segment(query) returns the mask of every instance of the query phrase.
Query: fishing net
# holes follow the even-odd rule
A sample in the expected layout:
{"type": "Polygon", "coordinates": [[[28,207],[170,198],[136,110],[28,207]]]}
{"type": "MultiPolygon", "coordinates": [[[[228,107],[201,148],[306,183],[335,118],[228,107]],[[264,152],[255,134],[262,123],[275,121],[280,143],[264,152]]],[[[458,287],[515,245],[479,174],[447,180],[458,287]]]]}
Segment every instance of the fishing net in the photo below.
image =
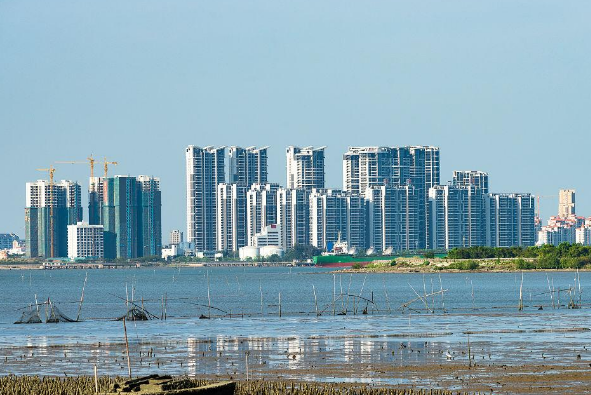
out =
{"type": "Polygon", "coordinates": [[[31,306],[26,310],[24,310],[19,320],[16,321],[15,324],[31,324],[42,323],[42,321],[39,312],[31,306]]]}
{"type": "Polygon", "coordinates": [[[72,322],[76,322],[76,320],[74,320],[68,317],[64,314],[52,303],[50,303],[49,306],[49,311],[47,315],[47,318],[46,323],[72,322]]]}
{"type": "Polygon", "coordinates": [[[145,321],[149,320],[149,318],[145,311],[141,309],[136,307],[133,307],[129,309],[125,315],[118,318],[116,319],[119,321],[123,320],[125,318],[126,321],[145,321]]]}

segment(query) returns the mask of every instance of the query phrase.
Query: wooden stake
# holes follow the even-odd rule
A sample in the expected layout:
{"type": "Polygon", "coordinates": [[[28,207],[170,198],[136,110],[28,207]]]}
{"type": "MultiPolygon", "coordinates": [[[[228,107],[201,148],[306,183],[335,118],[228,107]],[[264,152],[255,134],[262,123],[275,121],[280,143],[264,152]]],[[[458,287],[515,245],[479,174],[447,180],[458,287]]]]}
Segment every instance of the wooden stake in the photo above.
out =
{"type": "Polygon", "coordinates": [[[97,366],[98,365],[94,364],[94,373],[95,389],[95,393],[98,393],[99,391],[98,379],[97,366]]]}
{"type": "Polygon", "coordinates": [[[312,285],[313,287],[313,291],[314,295],[315,307],[316,315],[318,318],[319,314],[318,309],[317,298],[316,294],[315,287],[316,286],[312,285]]]}
{"type": "Polygon", "coordinates": [[[124,316],[123,321],[124,331],[126,347],[127,360],[128,370],[128,374],[130,379],[132,378],[129,349],[128,338],[126,328],[126,319],[124,316]]]}
{"type": "Polygon", "coordinates": [[[282,315],[281,300],[281,294],[279,291],[279,315],[280,319],[282,315]]]}
{"type": "Polygon", "coordinates": [[[523,295],[522,291],[523,283],[523,270],[522,272],[522,276],[520,288],[519,295],[519,303],[518,310],[521,311],[523,310],[523,295]]]}

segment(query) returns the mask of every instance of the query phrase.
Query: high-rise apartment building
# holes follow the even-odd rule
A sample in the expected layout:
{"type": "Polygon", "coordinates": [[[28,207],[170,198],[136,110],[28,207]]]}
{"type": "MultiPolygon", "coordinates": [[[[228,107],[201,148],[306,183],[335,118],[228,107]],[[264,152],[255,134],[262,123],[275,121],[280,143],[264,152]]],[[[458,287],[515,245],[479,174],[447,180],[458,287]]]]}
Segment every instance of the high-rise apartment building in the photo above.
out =
{"type": "Polygon", "coordinates": [[[173,230],[170,232],[169,243],[171,245],[178,245],[184,242],[183,233],[181,230],[173,230]]]}
{"type": "Polygon", "coordinates": [[[279,188],[279,184],[253,184],[246,194],[246,235],[248,245],[252,245],[252,238],[255,234],[260,233],[265,226],[278,223],[277,206],[277,192],[279,188]]]}
{"type": "Polygon", "coordinates": [[[148,176],[137,176],[139,205],[140,209],[138,223],[140,238],[140,250],[138,254],[141,256],[160,256],[162,248],[161,201],[160,179],[148,176]]]}
{"type": "Polygon", "coordinates": [[[310,245],[310,212],[309,191],[302,189],[295,189],[279,188],[277,192],[277,216],[279,225],[282,232],[282,246],[286,249],[292,248],[296,245],[310,245]]]}
{"type": "Polygon", "coordinates": [[[68,225],[68,256],[70,259],[81,258],[85,258],[104,259],[104,244],[103,225],[90,225],[85,222],[79,222],[76,224],[68,225]]]}
{"type": "Polygon", "coordinates": [[[374,250],[391,253],[393,252],[414,250],[418,249],[420,230],[418,226],[419,220],[418,215],[420,202],[416,195],[416,189],[410,185],[404,186],[375,186],[368,188],[365,193],[365,198],[368,203],[368,246],[374,250]]]}
{"type": "Polygon", "coordinates": [[[344,190],[352,194],[364,195],[367,189],[376,186],[388,185],[392,183],[392,176],[394,165],[393,149],[388,147],[350,147],[347,153],[343,154],[343,184],[344,190]]]}
{"type": "Polygon", "coordinates": [[[216,234],[217,250],[222,251],[231,251],[235,252],[247,245],[247,239],[246,232],[247,208],[246,199],[247,189],[246,185],[240,184],[224,184],[218,184],[217,197],[216,234]]]}
{"type": "Polygon", "coordinates": [[[103,179],[103,198],[101,220],[104,230],[104,255],[106,259],[113,259],[117,258],[130,259],[139,257],[160,255],[162,247],[161,212],[161,199],[160,182],[158,178],[146,176],[135,177],[120,175],[103,179]]]}
{"type": "Polygon", "coordinates": [[[326,249],[338,241],[339,237],[343,241],[347,241],[348,237],[347,232],[347,194],[340,190],[324,189],[313,189],[310,194],[310,244],[318,248],[326,249]]]}
{"type": "Polygon", "coordinates": [[[244,148],[233,146],[229,148],[229,173],[228,184],[241,184],[249,187],[253,184],[267,184],[267,172],[268,168],[267,161],[267,151],[268,147],[257,148],[253,147],[244,148]]]}
{"type": "Polygon", "coordinates": [[[340,240],[348,243],[349,248],[353,248],[360,250],[365,249],[366,239],[366,205],[364,199],[359,195],[352,195],[341,190],[323,189],[314,189],[310,194],[309,202],[310,206],[310,244],[318,248],[329,248],[340,239],[340,240]]]}
{"type": "Polygon", "coordinates": [[[530,194],[504,194],[492,193],[487,195],[485,201],[486,205],[487,233],[487,245],[493,247],[534,246],[536,241],[535,226],[535,206],[534,197],[530,194]]]}
{"type": "Polygon", "coordinates": [[[562,218],[567,218],[572,215],[576,215],[575,212],[575,190],[571,189],[565,190],[559,190],[559,199],[558,216],[562,218]]]}
{"type": "Polygon", "coordinates": [[[139,224],[140,206],[138,195],[138,187],[136,178],[129,176],[115,176],[103,180],[104,189],[102,209],[102,223],[104,227],[104,239],[105,249],[104,254],[106,259],[113,259],[118,258],[129,259],[141,256],[140,251],[140,228],[139,224]]]}
{"type": "Polygon", "coordinates": [[[429,189],[431,230],[430,235],[432,239],[430,243],[433,249],[449,249],[460,247],[487,246],[487,229],[485,197],[482,190],[474,185],[438,185],[429,189]]]}
{"type": "Polygon", "coordinates": [[[89,218],[88,223],[92,225],[102,224],[101,214],[102,216],[102,204],[104,199],[103,194],[103,177],[90,177],[89,182],[89,195],[88,210],[89,218]]]}
{"type": "Polygon", "coordinates": [[[346,191],[355,194],[364,194],[368,187],[381,186],[401,186],[412,185],[415,189],[415,195],[420,203],[417,207],[419,236],[418,243],[418,249],[428,248],[429,235],[428,189],[440,183],[440,161],[439,148],[428,146],[410,146],[408,147],[352,147],[343,157],[343,183],[346,191]]]}
{"type": "Polygon", "coordinates": [[[26,236],[26,255],[31,258],[40,257],[67,257],[67,226],[82,221],[81,188],[78,183],[64,180],[55,183],[51,186],[49,181],[41,180],[26,184],[25,232],[26,236]]]}
{"type": "Polygon", "coordinates": [[[217,184],[225,182],[224,166],[225,160],[225,147],[208,147],[202,148],[190,145],[186,150],[187,196],[187,241],[194,244],[196,251],[216,251],[216,202],[217,184]]]}
{"type": "Polygon", "coordinates": [[[468,186],[473,185],[481,190],[485,194],[489,193],[489,177],[487,173],[480,171],[475,171],[471,170],[469,171],[454,171],[452,183],[456,186],[468,186]]]}
{"type": "Polygon", "coordinates": [[[324,159],[324,153],[325,147],[316,148],[310,147],[301,148],[299,147],[291,146],[286,149],[287,165],[287,189],[302,189],[311,190],[314,188],[324,188],[325,184],[324,159]]]}

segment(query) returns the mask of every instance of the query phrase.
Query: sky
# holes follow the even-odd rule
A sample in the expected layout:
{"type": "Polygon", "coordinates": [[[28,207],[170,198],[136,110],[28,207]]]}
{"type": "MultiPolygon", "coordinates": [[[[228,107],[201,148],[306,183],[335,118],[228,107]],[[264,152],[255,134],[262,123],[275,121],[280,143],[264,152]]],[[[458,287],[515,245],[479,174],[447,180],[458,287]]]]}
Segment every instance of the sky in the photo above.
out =
{"type": "MultiPolygon", "coordinates": [[[[325,146],[327,187],[342,188],[342,155],[349,146],[435,145],[441,147],[441,182],[449,181],[453,170],[481,170],[489,173],[491,192],[529,192],[547,197],[540,199],[543,218],[556,214],[558,189],[577,189],[577,214],[591,216],[591,186],[589,182],[589,136],[591,120],[591,1],[528,0],[296,1],[105,0],[96,2],[28,0],[0,0],[0,232],[14,232],[24,237],[25,182],[48,177],[35,169],[48,167],[58,161],[83,161],[89,155],[119,162],[109,174],[151,175],[161,177],[163,238],[167,243],[169,230],[186,228],[184,151],[187,145],[269,146],[269,180],[285,185],[285,149],[288,145],[325,146]]],[[[88,189],[88,166],[57,164],[56,178],[76,180],[88,189]]]]}

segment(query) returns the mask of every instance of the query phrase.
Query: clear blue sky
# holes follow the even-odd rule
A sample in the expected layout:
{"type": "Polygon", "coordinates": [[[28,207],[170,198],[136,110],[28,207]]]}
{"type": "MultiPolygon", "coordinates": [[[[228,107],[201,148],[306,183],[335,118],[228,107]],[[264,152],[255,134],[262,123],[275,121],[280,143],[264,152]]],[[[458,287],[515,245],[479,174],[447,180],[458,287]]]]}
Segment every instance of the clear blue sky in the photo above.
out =
{"type": "MultiPolygon", "coordinates": [[[[286,145],[326,145],[328,186],[341,187],[341,156],[349,145],[440,145],[443,181],[450,180],[453,169],[475,169],[489,172],[492,192],[529,192],[556,196],[558,188],[576,188],[579,214],[591,215],[590,159],[588,153],[591,128],[591,1],[528,0],[452,1],[193,1],[46,1],[0,0],[0,232],[24,233],[25,182],[46,176],[34,170],[60,160],[82,160],[91,153],[121,163],[113,173],[160,176],[163,193],[163,234],[167,242],[169,229],[185,227],[185,187],[184,148],[188,145],[269,145],[270,180],[284,184],[286,145]]],[[[88,168],[80,165],[59,165],[56,177],[78,180],[87,189],[88,168]]],[[[556,199],[544,199],[541,213],[546,217],[556,212],[556,199]]]]}

